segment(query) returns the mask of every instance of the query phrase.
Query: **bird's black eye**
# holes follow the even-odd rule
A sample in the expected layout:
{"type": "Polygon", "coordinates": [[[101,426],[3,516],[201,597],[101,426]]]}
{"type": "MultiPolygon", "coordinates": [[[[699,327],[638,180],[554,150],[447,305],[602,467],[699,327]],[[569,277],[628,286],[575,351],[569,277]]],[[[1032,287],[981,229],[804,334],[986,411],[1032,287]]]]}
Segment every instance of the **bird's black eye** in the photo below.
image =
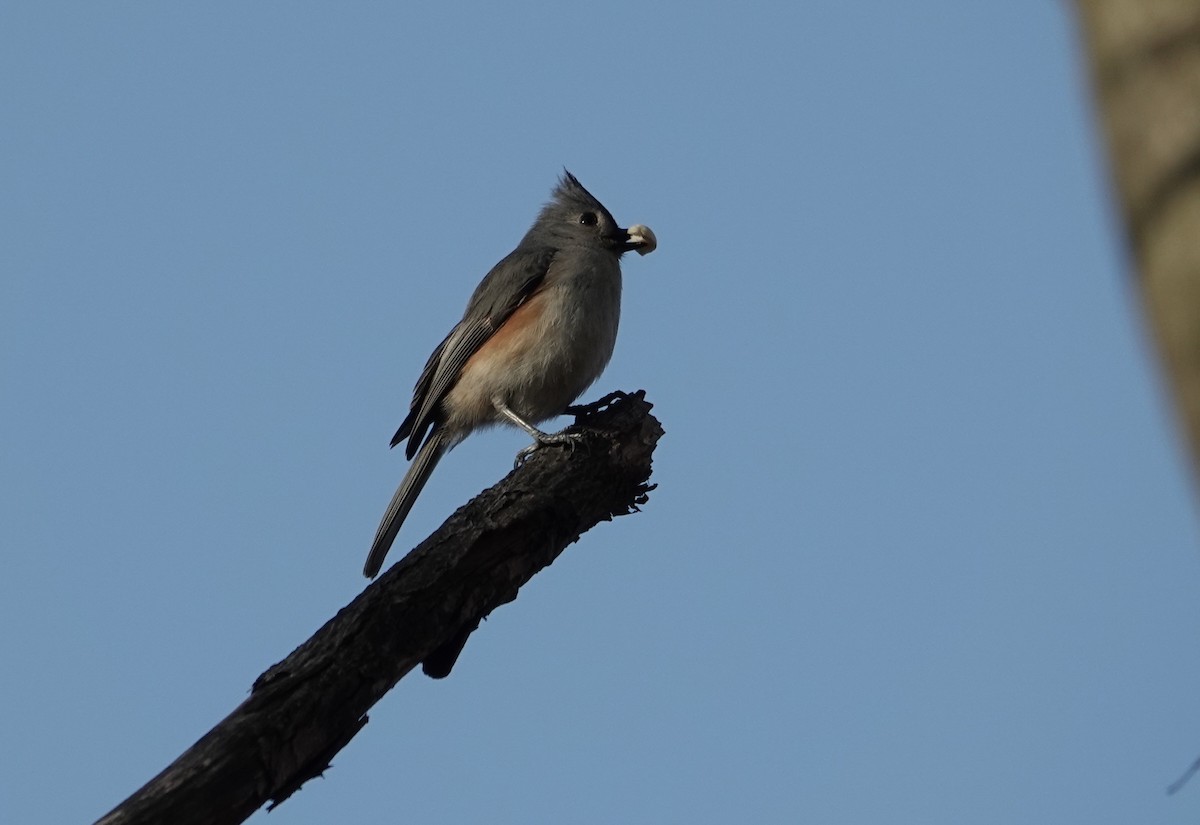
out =
{"type": "Polygon", "coordinates": [[[584,212],[579,219],[580,224],[587,226],[593,226],[597,224],[598,220],[598,216],[593,212],[584,212]]]}

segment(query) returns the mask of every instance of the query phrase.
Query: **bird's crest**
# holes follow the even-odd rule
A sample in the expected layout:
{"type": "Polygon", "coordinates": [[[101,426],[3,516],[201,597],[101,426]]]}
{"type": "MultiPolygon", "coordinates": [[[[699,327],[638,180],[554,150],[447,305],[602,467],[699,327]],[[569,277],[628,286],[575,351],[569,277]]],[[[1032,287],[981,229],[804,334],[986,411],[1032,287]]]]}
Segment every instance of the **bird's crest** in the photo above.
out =
{"type": "Polygon", "coordinates": [[[607,211],[604,206],[565,168],[558,184],[552,194],[552,205],[572,209],[580,208],[607,211]]]}

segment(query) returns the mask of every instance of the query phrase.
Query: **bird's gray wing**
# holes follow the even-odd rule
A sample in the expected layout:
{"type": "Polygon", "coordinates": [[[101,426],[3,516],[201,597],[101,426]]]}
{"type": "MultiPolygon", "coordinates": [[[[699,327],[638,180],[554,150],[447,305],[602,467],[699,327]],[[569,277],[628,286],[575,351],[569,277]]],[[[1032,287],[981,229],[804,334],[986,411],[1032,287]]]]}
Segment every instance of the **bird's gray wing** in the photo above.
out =
{"type": "Polygon", "coordinates": [[[536,292],[544,280],[555,251],[549,248],[525,249],[518,247],[492,269],[473,293],[463,318],[433,352],[417,382],[409,414],[391,441],[393,446],[408,437],[406,456],[412,459],[430,427],[434,425],[437,406],[454,385],[467,361],[500,327],[517,308],[536,292]]]}

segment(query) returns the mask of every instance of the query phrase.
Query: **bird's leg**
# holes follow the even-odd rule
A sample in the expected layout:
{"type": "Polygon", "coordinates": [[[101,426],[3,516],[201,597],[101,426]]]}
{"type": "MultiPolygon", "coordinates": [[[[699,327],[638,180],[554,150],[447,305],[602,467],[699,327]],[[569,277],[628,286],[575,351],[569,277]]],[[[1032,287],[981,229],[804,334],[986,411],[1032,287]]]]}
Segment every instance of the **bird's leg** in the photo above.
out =
{"type": "Polygon", "coordinates": [[[498,412],[512,423],[526,432],[540,444],[558,443],[562,440],[556,437],[563,434],[548,434],[529,423],[522,418],[515,412],[499,397],[493,399],[493,405],[498,412]]]}
{"type": "Polygon", "coordinates": [[[518,467],[531,455],[540,448],[550,445],[566,445],[573,450],[577,444],[584,436],[580,433],[569,433],[562,431],[552,434],[544,432],[526,421],[516,413],[500,398],[493,398],[493,405],[500,414],[512,423],[526,432],[534,439],[534,443],[519,451],[514,462],[514,467],[518,467]]]}

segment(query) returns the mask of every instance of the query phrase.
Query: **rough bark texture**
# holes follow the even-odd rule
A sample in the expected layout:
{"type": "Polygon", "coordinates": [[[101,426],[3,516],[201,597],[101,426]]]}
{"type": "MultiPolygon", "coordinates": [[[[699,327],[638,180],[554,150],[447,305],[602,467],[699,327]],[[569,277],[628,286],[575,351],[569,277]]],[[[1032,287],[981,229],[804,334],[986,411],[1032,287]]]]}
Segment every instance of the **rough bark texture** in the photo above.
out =
{"type": "Polygon", "coordinates": [[[1107,141],[1119,199],[1147,313],[1177,399],[1196,469],[1200,471],[1200,0],[1077,0],[1100,116],[1107,141]]]}
{"type": "Polygon", "coordinates": [[[634,511],[647,498],[652,452],[663,431],[640,392],[630,396],[615,394],[579,414],[573,429],[585,430],[589,439],[574,452],[559,448],[542,449],[520,468],[458,510],[444,525],[370,586],[293,653],[258,677],[247,700],[154,779],[99,821],[105,825],[159,823],[210,825],[242,822],[267,801],[276,805],[328,766],[331,758],[368,722],[366,711],[420,662],[435,677],[447,674],[471,631],[495,608],[516,598],[519,588],[594,524],[634,511]]]}

